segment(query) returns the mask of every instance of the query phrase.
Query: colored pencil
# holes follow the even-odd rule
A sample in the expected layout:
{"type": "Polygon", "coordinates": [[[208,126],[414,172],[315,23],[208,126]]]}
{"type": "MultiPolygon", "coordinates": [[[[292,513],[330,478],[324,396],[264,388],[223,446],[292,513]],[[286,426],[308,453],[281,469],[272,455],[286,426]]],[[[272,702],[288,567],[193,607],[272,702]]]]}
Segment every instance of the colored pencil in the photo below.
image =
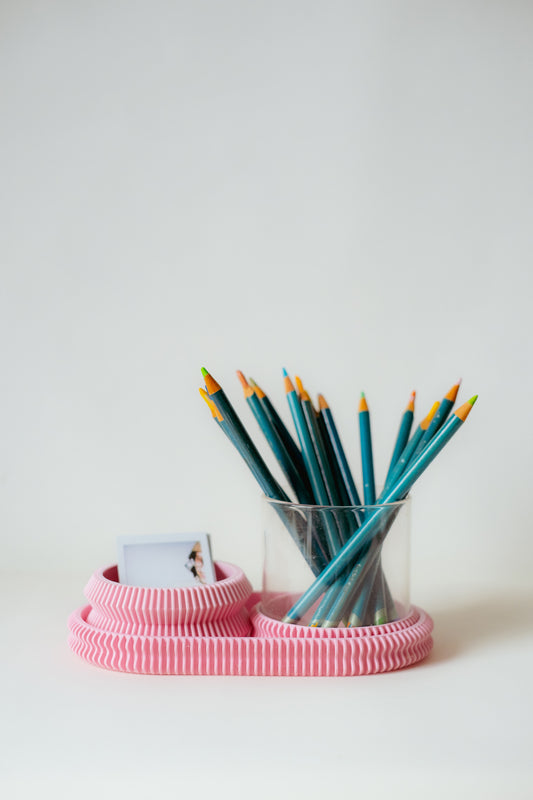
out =
{"type": "Polygon", "coordinates": [[[373,538],[392,510],[384,504],[396,502],[404,498],[416,481],[464,423],[477,398],[475,396],[454,412],[429,443],[420,455],[388,491],[383,500],[383,506],[375,510],[335,556],[326,568],[284,617],[285,622],[297,622],[339,575],[351,562],[364,545],[373,538]]]}
{"type": "Polygon", "coordinates": [[[365,506],[370,506],[375,504],[376,499],[373,460],[372,441],[370,423],[370,415],[366,399],[364,393],[361,393],[361,398],[359,406],[359,418],[360,438],[364,501],[365,506]]]}
{"type": "Polygon", "coordinates": [[[252,378],[249,378],[249,382],[258,398],[261,405],[270,422],[277,431],[285,447],[303,480],[306,484],[309,492],[311,492],[311,487],[305,471],[305,467],[302,455],[299,449],[276,409],[272,402],[263,390],[257,384],[252,378]]]}
{"type": "Polygon", "coordinates": [[[385,481],[385,486],[389,479],[395,465],[403,451],[409,439],[414,416],[414,404],[416,393],[413,391],[406,408],[402,416],[399,429],[390,462],[385,481]]]}
{"type": "Polygon", "coordinates": [[[426,416],[420,423],[411,437],[397,461],[391,473],[387,478],[384,489],[378,499],[378,503],[382,502],[382,499],[386,492],[395,481],[397,481],[404,471],[407,465],[411,460],[413,454],[419,443],[421,438],[428,427],[439,406],[439,402],[436,401],[426,416]]]}
{"type": "MultiPolygon", "coordinates": [[[[209,399],[218,412],[218,416],[214,417],[219,426],[234,445],[256,478],[266,496],[281,501],[290,502],[290,499],[282,488],[271,474],[267,466],[253,444],[250,446],[249,437],[243,438],[220,409],[213,401],[211,396],[207,395],[209,399]]],[[[207,401],[204,390],[200,389],[202,396],[207,401]]]]}
{"type": "MultiPolygon", "coordinates": [[[[286,394],[302,453],[307,472],[313,491],[316,504],[329,506],[329,497],[324,483],[302,407],[296,391],[292,382],[285,369],[284,373],[284,381],[286,394]]],[[[331,558],[340,550],[341,544],[336,526],[327,514],[324,519],[325,536],[331,558]]]]}
{"type": "Polygon", "coordinates": [[[411,458],[412,461],[422,452],[424,448],[447,419],[456,399],[460,385],[460,381],[453,385],[440,403],[438,408],[429,425],[423,434],[411,458]]]}
{"type": "Polygon", "coordinates": [[[241,371],[237,371],[237,375],[242,385],[245,399],[283,472],[294,492],[299,502],[305,504],[313,504],[313,495],[308,489],[292,460],[277,430],[269,419],[254,390],[241,371]]]}
{"type": "Polygon", "coordinates": [[[320,416],[324,424],[324,429],[327,433],[331,446],[331,448],[335,456],[348,500],[347,504],[358,506],[362,505],[344,450],[343,446],[334,421],[333,415],[327,402],[323,395],[319,395],[318,400],[320,416]]]}
{"type": "Polygon", "coordinates": [[[328,458],[320,430],[316,412],[311,402],[309,394],[300,384],[301,388],[299,397],[304,417],[309,433],[322,478],[325,487],[329,505],[343,505],[342,498],[338,490],[335,480],[328,458]]]}

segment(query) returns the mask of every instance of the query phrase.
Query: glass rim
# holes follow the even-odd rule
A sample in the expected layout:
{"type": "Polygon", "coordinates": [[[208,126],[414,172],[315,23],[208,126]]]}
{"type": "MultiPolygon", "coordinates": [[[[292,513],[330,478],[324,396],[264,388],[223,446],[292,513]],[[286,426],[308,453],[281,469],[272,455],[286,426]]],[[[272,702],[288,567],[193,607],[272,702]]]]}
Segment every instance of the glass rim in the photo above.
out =
{"type": "Polygon", "coordinates": [[[303,510],[358,511],[366,509],[395,508],[400,508],[410,503],[411,497],[409,494],[403,499],[386,503],[381,503],[353,505],[321,505],[301,503],[290,501],[279,500],[275,498],[271,498],[263,494],[262,497],[263,502],[270,506],[299,509],[303,510]]]}

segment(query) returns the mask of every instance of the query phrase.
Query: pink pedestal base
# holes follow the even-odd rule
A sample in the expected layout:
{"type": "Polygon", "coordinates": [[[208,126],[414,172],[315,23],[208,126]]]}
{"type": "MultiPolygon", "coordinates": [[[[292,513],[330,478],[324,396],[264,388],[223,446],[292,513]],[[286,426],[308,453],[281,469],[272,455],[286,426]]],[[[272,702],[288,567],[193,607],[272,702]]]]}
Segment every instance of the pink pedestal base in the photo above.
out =
{"type": "MultiPolygon", "coordinates": [[[[307,676],[353,676],[385,672],[413,665],[427,656],[432,648],[432,619],[422,610],[413,606],[404,618],[381,626],[325,629],[285,624],[262,614],[259,594],[250,594],[249,585],[241,571],[231,565],[217,564],[218,575],[231,573],[230,577],[216,582],[222,584],[230,580],[232,612],[229,616],[210,620],[205,624],[212,627],[213,632],[206,635],[188,635],[179,629],[187,624],[183,618],[164,621],[156,615],[134,627],[131,612],[125,618],[117,607],[106,617],[105,604],[100,603],[97,614],[91,604],[80,609],[69,616],[69,644],[72,650],[88,662],[107,669],[142,674],[173,675],[307,676]]],[[[94,580],[94,576],[87,586],[89,596],[94,580]]],[[[94,575],[102,576],[102,570],[94,575]]]]}

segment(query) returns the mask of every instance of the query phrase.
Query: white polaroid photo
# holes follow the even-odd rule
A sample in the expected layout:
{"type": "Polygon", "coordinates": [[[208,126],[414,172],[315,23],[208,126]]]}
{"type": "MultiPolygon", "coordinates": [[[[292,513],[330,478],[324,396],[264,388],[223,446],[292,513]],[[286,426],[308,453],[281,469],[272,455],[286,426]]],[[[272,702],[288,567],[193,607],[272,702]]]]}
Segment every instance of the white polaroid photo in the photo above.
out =
{"type": "Polygon", "coordinates": [[[190,587],[203,584],[214,583],[216,579],[210,545],[210,539],[208,533],[186,533],[180,534],[141,536],[122,536],[117,538],[119,583],[142,587],[165,588],[190,587]]]}

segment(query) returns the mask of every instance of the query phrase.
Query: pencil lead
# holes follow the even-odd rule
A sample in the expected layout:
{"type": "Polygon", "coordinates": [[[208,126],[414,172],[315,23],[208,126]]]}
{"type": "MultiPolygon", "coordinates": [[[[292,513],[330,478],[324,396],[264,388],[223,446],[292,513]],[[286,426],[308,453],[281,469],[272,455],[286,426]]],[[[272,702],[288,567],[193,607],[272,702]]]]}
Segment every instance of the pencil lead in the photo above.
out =
{"type": "Polygon", "coordinates": [[[445,398],[452,402],[455,402],[459,389],[461,381],[460,379],[456,384],[453,385],[449,391],[445,396],[445,398]]]}
{"type": "Polygon", "coordinates": [[[282,371],[283,373],[283,377],[286,378],[288,377],[288,373],[286,369],[284,367],[282,371]]]}
{"type": "Polygon", "coordinates": [[[476,395],[469,399],[468,403],[472,406],[473,406],[476,401],[478,397],[477,393],[476,395]]]}
{"type": "Polygon", "coordinates": [[[201,372],[204,377],[208,375],[209,374],[207,369],[204,367],[202,367],[201,370],[201,372]]]}
{"type": "Polygon", "coordinates": [[[299,395],[301,396],[304,392],[304,388],[303,383],[299,376],[295,376],[295,380],[299,395]]]}

